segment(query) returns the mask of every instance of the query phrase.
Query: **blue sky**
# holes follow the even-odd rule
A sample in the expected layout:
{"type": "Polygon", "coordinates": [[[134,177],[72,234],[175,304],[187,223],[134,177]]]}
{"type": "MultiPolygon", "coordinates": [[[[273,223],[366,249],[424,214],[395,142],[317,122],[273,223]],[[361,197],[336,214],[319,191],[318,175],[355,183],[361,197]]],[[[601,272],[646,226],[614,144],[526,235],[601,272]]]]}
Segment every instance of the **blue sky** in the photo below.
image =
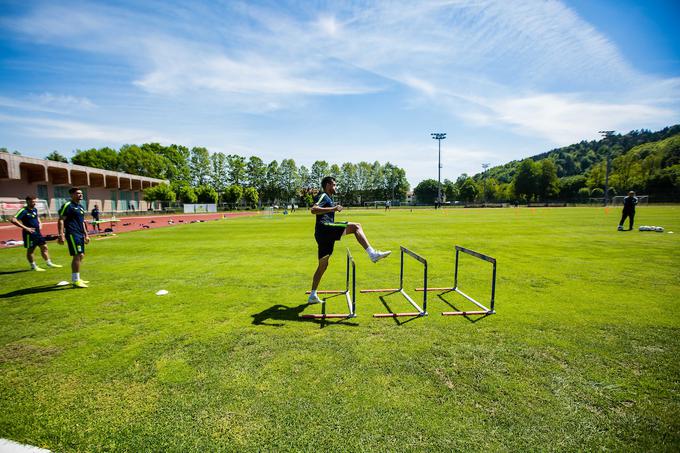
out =
{"type": "Polygon", "coordinates": [[[586,139],[598,138],[597,130],[657,129],[680,122],[680,33],[675,23],[680,17],[680,1],[581,0],[549,1],[319,1],[62,1],[0,0],[0,146],[39,158],[56,149],[70,158],[73,150],[154,141],[206,147],[211,151],[259,156],[265,160],[292,158],[301,166],[322,158],[330,162],[390,161],[406,169],[411,184],[437,175],[437,143],[429,137],[431,132],[447,132],[448,138],[442,142],[442,179],[480,171],[482,163],[501,164],[586,139]]]}

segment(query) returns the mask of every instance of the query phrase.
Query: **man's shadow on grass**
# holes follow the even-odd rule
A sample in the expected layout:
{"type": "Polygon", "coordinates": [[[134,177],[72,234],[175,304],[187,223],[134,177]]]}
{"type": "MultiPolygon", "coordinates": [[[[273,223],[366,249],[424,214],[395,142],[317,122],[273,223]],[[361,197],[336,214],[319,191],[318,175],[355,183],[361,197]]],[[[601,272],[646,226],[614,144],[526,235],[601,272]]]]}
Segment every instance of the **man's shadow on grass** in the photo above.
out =
{"type": "MultiPolygon", "coordinates": [[[[309,306],[309,304],[304,303],[294,307],[278,304],[266,309],[259,313],[250,316],[253,318],[252,325],[261,325],[277,327],[285,326],[285,322],[266,322],[267,320],[284,321],[291,321],[312,323],[319,324],[321,329],[329,325],[339,324],[351,326],[359,326],[355,323],[349,322],[349,318],[337,318],[332,321],[322,318],[301,318],[300,316],[309,306]]],[[[326,304],[322,304],[318,306],[323,313],[326,314],[326,304]]]]}
{"type": "Polygon", "coordinates": [[[27,269],[24,269],[20,270],[4,271],[0,271],[0,275],[8,275],[21,273],[28,272],[30,271],[27,269]]]}
{"type": "Polygon", "coordinates": [[[27,288],[20,289],[3,294],[0,294],[0,298],[9,298],[41,293],[56,291],[60,291],[66,288],[68,288],[71,286],[57,286],[52,284],[50,285],[44,285],[27,288]]]}

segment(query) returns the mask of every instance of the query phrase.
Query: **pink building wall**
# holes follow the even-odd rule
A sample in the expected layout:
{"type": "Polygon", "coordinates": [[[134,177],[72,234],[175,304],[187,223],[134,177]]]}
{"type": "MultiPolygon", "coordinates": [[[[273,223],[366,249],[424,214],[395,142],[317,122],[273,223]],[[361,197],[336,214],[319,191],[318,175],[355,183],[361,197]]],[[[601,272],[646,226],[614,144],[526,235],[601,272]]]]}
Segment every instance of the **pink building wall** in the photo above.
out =
{"type": "MultiPolygon", "coordinates": [[[[69,199],[68,189],[75,186],[84,191],[88,212],[96,204],[102,212],[112,212],[119,213],[135,211],[146,211],[150,205],[143,200],[143,189],[168,182],[164,180],[93,168],[3,153],[0,153],[0,203],[14,199],[22,200],[29,194],[48,201],[50,215],[54,216],[61,205],[69,199]]],[[[0,215],[8,215],[1,211],[0,215]]]]}

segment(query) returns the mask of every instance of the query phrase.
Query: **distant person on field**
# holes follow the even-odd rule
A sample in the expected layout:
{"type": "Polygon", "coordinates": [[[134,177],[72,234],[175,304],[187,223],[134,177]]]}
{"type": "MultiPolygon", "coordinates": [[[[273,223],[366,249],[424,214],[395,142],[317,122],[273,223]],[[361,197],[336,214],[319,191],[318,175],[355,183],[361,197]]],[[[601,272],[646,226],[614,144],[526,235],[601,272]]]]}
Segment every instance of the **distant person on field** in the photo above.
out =
{"type": "Polygon", "coordinates": [[[388,199],[385,203],[385,211],[389,210],[391,205],[391,201],[389,200],[388,199]]]}
{"type": "Polygon", "coordinates": [[[96,232],[100,232],[100,211],[98,207],[98,205],[95,205],[91,212],[91,215],[93,220],[94,228],[98,231],[96,232]]]}
{"type": "Polygon", "coordinates": [[[72,286],[80,288],[87,288],[87,281],[81,280],[80,275],[80,270],[81,264],[84,258],[85,249],[85,245],[89,243],[89,237],[85,223],[85,209],[79,204],[83,198],[83,194],[81,190],[74,187],[69,190],[71,197],[71,201],[67,202],[59,211],[58,231],[59,236],[58,241],[60,245],[67,243],[70,255],[73,257],[71,266],[72,272],[72,286]]]}
{"type": "Polygon", "coordinates": [[[629,220],[629,230],[633,229],[635,213],[635,208],[638,201],[634,191],[630,191],[623,201],[623,205],[622,216],[618,226],[618,231],[624,231],[623,224],[627,216],[629,220]]]}
{"type": "Polygon", "coordinates": [[[316,215],[315,234],[315,239],[318,245],[318,266],[313,277],[311,292],[307,302],[311,304],[324,303],[317,295],[317,289],[323,275],[327,268],[329,259],[333,251],[335,241],[339,241],[345,234],[354,234],[357,240],[366,251],[374,263],[388,256],[392,251],[383,252],[373,249],[370,245],[359,223],[341,222],[335,222],[334,213],[342,211],[343,206],[334,202],[332,197],[336,192],[336,181],[332,176],[326,176],[321,183],[323,191],[317,195],[317,199],[311,209],[311,213],[316,215]]]}
{"type": "Polygon", "coordinates": [[[34,251],[36,246],[40,248],[41,254],[48,267],[59,268],[63,266],[52,263],[48,251],[45,239],[40,232],[41,224],[36,207],[36,198],[32,196],[26,196],[26,206],[20,209],[13,218],[10,219],[11,223],[21,228],[24,245],[26,249],[26,256],[32,270],[37,271],[46,271],[35,263],[34,256],[34,251]]]}

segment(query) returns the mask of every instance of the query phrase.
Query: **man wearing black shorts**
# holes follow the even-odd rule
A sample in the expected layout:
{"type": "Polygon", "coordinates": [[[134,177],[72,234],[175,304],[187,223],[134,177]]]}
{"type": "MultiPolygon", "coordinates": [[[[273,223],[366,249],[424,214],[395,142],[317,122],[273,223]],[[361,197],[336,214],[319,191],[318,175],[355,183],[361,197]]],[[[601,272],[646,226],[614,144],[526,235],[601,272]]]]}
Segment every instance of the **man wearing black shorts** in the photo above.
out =
{"type": "Polygon", "coordinates": [[[74,187],[69,190],[71,197],[71,201],[66,203],[59,211],[58,231],[59,233],[58,242],[62,245],[66,242],[71,256],[73,257],[71,266],[72,272],[72,283],[74,287],[81,288],[87,288],[87,281],[81,280],[80,275],[80,268],[85,252],[85,244],[89,244],[89,238],[85,222],[85,209],[79,204],[83,198],[83,194],[81,190],[74,187]]]}
{"type": "Polygon", "coordinates": [[[332,197],[336,192],[336,182],[333,177],[327,176],[322,181],[322,191],[317,195],[317,199],[310,212],[316,216],[315,237],[318,247],[318,266],[313,278],[311,293],[307,302],[312,304],[325,302],[318,297],[317,290],[322,277],[327,268],[329,259],[333,251],[335,241],[339,241],[345,234],[354,234],[357,240],[367,252],[370,258],[374,263],[388,256],[392,251],[376,251],[371,247],[360,224],[347,222],[335,222],[334,213],[342,211],[343,206],[334,202],[332,197]]]}
{"type": "Polygon", "coordinates": [[[32,270],[37,271],[46,271],[35,263],[34,256],[34,251],[36,246],[40,248],[41,254],[48,267],[59,268],[63,266],[52,263],[48,251],[45,239],[40,232],[41,224],[36,207],[36,198],[32,196],[26,196],[26,206],[18,211],[10,221],[15,225],[22,229],[22,237],[24,245],[27,251],[26,256],[32,270]]]}
{"type": "Polygon", "coordinates": [[[638,201],[634,191],[630,191],[623,201],[623,205],[622,216],[618,226],[618,231],[623,231],[623,225],[627,217],[629,220],[629,230],[633,229],[636,205],[638,201]]]}

